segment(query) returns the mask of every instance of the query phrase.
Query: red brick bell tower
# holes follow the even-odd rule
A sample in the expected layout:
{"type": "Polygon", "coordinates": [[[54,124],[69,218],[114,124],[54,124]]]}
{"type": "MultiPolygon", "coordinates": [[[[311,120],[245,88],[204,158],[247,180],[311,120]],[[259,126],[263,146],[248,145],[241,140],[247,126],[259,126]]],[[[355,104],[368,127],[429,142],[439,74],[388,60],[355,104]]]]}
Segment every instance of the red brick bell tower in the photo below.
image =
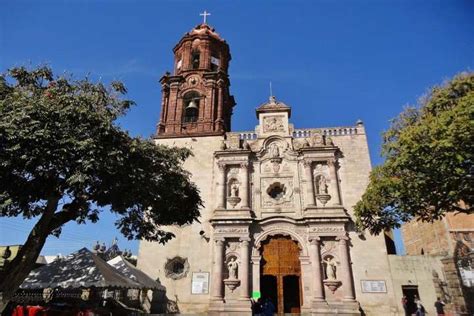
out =
{"type": "Polygon", "coordinates": [[[162,99],[160,120],[157,127],[157,138],[169,138],[176,137],[221,135],[230,130],[232,110],[235,104],[234,98],[230,94],[229,89],[230,83],[228,75],[228,68],[231,57],[228,44],[205,21],[186,34],[173,49],[175,59],[173,76],[167,72],[160,80],[162,87],[162,99]]]}

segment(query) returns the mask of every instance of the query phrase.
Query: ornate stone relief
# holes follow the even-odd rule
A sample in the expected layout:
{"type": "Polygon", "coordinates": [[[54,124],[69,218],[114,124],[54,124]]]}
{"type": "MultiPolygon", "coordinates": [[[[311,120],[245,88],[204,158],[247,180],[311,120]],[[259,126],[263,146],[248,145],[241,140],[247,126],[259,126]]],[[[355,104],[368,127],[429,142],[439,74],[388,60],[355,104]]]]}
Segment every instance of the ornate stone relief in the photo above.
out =
{"type": "Polygon", "coordinates": [[[321,254],[323,257],[327,255],[331,255],[334,257],[336,256],[337,248],[337,243],[336,241],[331,239],[332,240],[323,240],[321,244],[321,254]]]}
{"type": "Polygon", "coordinates": [[[275,161],[267,160],[261,164],[261,172],[264,173],[268,174],[281,173],[286,173],[291,172],[291,168],[290,168],[289,164],[284,161],[275,161]]]}
{"type": "Polygon", "coordinates": [[[237,251],[240,247],[240,242],[238,241],[228,241],[226,245],[226,252],[229,253],[233,253],[237,252],[237,251]]]}
{"type": "Polygon", "coordinates": [[[225,234],[245,233],[249,233],[248,228],[236,227],[224,227],[222,228],[216,228],[215,231],[216,233],[225,234]]]}
{"type": "Polygon", "coordinates": [[[293,146],[295,150],[298,150],[304,148],[309,147],[309,142],[304,138],[302,139],[293,139],[293,146]]]}
{"type": "Polygon", "coordinates": [[[264,117],[263,122],[263,132],[265,133],[278,132],[283,132],[285,131],[284,120],[284,116],[278,115],[274,115],[272,116],[268,116],[264,117]]]}
{"type": "Polygon", "coordinates": [[[345,232],[344,227],[338,226],[317,226],[309,229],[309,232],[312,233],[329,233],[340,234],[345,232]]]}
{"type": "Polygon", "coordinates": [[[240,135],[238,134],[231,134],[227,136],[228,138],[226,144],[226,148],[230,150],[234,150],[239,149],[241,148],[241,144],[240,135]]]}
{"type": "Polygon", "coordinates": [[[314,133],[310,138],[309,143],[311,147],[314,147],[325,146],[325,140],[323,135],[319,133],[314,133]]]}
{"type": "Polygon", "coordinates": [[[293,207],[293,178],[274,177],[276,178],[265,178],[261,179],[262,197],[262,208],[287,207],[293,207]]]}
{"type": "Polygon", "coordinates": [[[228,171],[228,177],[237,177],[239,173],[240,169],[239,166],[235,165],[230,165],[230,167],[229,165],[227,169],[228,171]]]}

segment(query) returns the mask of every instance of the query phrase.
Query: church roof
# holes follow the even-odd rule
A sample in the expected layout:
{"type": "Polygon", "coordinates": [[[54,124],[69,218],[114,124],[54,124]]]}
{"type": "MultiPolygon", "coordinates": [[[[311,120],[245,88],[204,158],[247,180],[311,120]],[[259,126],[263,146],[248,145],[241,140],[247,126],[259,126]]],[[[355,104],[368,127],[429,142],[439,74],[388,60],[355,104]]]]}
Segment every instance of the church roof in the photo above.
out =
{"type": "Polygon", "coordinates": [[[260,105],[256,110],[257,116],[258,118],[259,113],[272,112],[288,112],[288,117],[292,116],[291,115],[291,107],[280,101],[276,100],[275,96],[270,96],[269,101],[260,105]]]}

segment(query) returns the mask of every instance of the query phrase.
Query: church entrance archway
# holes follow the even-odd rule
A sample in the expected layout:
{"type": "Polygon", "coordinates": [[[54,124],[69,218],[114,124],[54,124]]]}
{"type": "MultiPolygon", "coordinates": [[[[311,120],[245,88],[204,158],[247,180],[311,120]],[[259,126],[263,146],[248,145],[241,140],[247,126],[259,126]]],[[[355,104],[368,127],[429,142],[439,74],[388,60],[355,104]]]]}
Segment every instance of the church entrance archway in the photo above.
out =
{"type": "Polygon", "coordinates": [[[260,286],[262,297],[272,300],[279,314],[286,313],[300,313],[301,305],[301,267],[299,257],[300,250],[296,242],[285,236],[273,236],[262,243],[261,282],[260,286]]]}

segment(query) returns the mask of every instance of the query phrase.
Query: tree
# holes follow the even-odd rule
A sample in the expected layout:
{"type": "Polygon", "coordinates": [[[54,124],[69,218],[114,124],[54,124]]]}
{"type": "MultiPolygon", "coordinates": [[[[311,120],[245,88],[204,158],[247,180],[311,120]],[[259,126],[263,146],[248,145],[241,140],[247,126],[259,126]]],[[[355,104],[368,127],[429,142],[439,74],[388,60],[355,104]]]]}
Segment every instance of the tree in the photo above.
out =
{"type": "Polygon", "coordinates": [[[392,123],[390,129],[383,134],[382,155],[386,158],[383,164],[373,169],[370,175],[370,181],[365,193],[355,207],[356,220],[358,227],[377,234],[386,229],[400,227],[401,223],[416,218],[422,221],[433,221],[441,218],[448,212],[472,213],[474,194],[473,190],[474,118],[474,73],[463,73],[441,86],[434,87],[426,96],[420,100],[418,108],[410,107],[404,110],[392,123]]]}
{"type": "Polygon", "coordinates": [[[59,237],[63,225],[71,220],[81,224],[98,221],[101,212],[108,210],[118,215],[115,225],[127,239],[142,239],[164,243],[175,236],[159,227],[163,225],[183,225],[197,220],[202,204],[197,187],[190,181],[190,175],[182,168],[182,164],[192,153],[188,150],[155,145],[152,141],[130,136],[117,125],[116,121],[133,105],[132,101],[124,99],[126,89],[121,82],[112,82],[109,88],[100,83],[92,83],[89,79],[77,80],[67,77],[55,77],[49,67],[41,67],[30,71],[22,67],[12,69],[0,77],[0,217],[39,218],[18,254],[0,275],[0,291],[3,295],[3,305],[7,302],[31,270],[48,236],[52,235],[59,237]]]}

